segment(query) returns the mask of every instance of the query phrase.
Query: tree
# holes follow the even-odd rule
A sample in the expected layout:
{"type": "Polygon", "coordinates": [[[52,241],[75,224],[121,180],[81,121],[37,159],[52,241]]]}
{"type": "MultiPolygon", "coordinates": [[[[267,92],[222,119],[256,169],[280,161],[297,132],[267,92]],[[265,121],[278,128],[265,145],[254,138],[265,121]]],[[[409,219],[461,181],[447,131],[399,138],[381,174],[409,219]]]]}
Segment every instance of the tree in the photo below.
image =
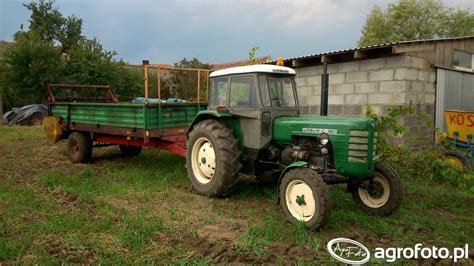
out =
{"type": "Polygon", "coordinates": [[[5,60],[7,64],[7,82],[9,86],[6,91],[8,100],[5,105],[10,108],[15,106],[18,107],[28,104],[41,102],[44,94],[44,87],[47,82],[59,82],[61,73],[65,63],[61,60],[61,49],[48,43],[42,42],[40,37],[34,32],[17,32],[14,38],[15,44],[8,48],[5,55],[5,60]]]}
{"type": "Polygon", "coordinates": [[[399,0],[397,3],[389,4],[386,11],[375,5],[368,16],[362,31],[362,35],[358,43],[359,46],[366,46],[397,41],[423,39],[428,39],[446,37],[454,37],[465,36],[474,34],[474,14],[469,10],[455,9],[445,7],[440,0],[399,0]]]}
{"type": "Polygon", "coordinates": [[[20,31],[14,34],[14,44],[5,51],[6,73],[8,88],[6,92],[6,108],[17,107],[27,104],[43,102],[44,89],[47,82],[60,83],[101,84],[111,84],[116,93],[120,96],[120,100],[128,100],[142,93],[142,79],[138,72],[123,67],[125,62],[115,60],[116,52],[105,50],[96,39],[88,39],[82,36],[82,20],[74,16],[63,17],[59,10],[53,6],[54,1],[38,1],[23,5],[32,12],[28,31],[20,31]]]}
{"type": "Polygon", "coordinates": [[[447,36],[453,37],[460,36],[466,36],[474,34],[474,17],[473,13],[469,10],[465,10],[457,9],[452,12],[451,16],[448,17],[446,21],[446,27],[449,31],[444,34],[447,36]]]}
{"type": "Polygon", "coordinates": [[[41,41],[45,43],[54,44],[55,42],[59,42],[62,49],[61,52],[65,52],[74,45],[84,38],[81,34],[82,28],[82,20],[73,15],[66,18],[64,18],[57,8],[53,8],[54,1],[47,1],[41,0],[39,3],[33,2],[23,5],[32,12],[31,19],[29,20],[30,24],[29,28],[31,32],[35,32],[41,41]]]}
{"type": "Polygon", "coordinates": [[[381,43],[387,43],[391,41],[393,35],[388,26],[387,20],[384,16],[383,11],[378,6],[374,6],[370,14],[368,15],[366,23],[363,30],[363,37],[359,41],[359,45],[362,46],[381,43]]]}
{"type": "Polygon", "coordinates": [[[0,125],[2,125],[2,117],[1,117],[3,113],[3,99],[5,88],[7,87],[6,78],[6,63],[3,56],[4,51],[11,43],[0,41],[0,125]]]}

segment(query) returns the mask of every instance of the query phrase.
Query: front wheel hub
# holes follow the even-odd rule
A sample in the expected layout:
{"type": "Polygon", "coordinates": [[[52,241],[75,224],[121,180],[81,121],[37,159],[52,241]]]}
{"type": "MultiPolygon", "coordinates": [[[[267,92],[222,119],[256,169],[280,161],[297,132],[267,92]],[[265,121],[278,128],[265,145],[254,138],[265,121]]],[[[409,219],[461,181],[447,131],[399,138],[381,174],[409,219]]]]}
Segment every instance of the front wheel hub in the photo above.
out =
{"type": "Polygon", "coordinates": [[[285,193],[285,199],[287,207],[292,216],[296,218],[297,220],[306,222],[310,220],[314,216],[316,212],[316,201],[315,203],[313,192],[310,186],[305,182],[301,180],[293,180],[287,185],[285,193]]]}

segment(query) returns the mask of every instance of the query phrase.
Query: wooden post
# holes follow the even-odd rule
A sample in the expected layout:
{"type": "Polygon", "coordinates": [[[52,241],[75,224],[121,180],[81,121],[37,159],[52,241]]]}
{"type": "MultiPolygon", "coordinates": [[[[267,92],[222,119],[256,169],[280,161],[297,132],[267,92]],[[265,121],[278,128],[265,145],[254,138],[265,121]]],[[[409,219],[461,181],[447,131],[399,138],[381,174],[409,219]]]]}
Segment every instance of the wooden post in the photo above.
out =
{"type": "Polygon", "coordinates": [[[200,99],[200,79],[201,71],[199,70],[197,70],[198,77],[197,78],[198,87],[197,88],[197,101],[199,107],[200,99]]]}
{"type": "Polygon", "coordinates": [[[206,74],[206,98],[207,96],[206,101],[209,99],[209,71],[207,71],[206,74]]]}
{"type": "Polygon", "coordinates": [[[157,83],[158,91],[157,93],[158,97],[158,103],[161,104],[161,85],[160,81],[161,81],[160,73],[160,69],[158,66],[157,71],[157,79],[158,85],[157,83]]]}
{"type": "Polygon", "coordinates": [[[147,65],[144,65],[144,74],[145,90],[145,104],[148,104],[148,69],[147,65]]]}

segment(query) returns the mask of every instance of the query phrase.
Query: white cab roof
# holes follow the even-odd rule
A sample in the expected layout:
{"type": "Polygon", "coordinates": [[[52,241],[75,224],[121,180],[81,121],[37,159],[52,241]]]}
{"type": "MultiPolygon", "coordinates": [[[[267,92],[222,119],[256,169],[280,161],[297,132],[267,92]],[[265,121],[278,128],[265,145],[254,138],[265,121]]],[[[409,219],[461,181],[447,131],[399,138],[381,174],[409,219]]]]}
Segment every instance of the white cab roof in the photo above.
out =
{"type": "Polygon", "coordinates": [[[283,74],[287,74],[296,75],[296,71],[291,68],[280,66],[264,64],[257,64],[255,65],[235,67],[224,69],[212,72],[209,77],[214,77],[234,74],[255,73],[264,73],[283,74]]]}

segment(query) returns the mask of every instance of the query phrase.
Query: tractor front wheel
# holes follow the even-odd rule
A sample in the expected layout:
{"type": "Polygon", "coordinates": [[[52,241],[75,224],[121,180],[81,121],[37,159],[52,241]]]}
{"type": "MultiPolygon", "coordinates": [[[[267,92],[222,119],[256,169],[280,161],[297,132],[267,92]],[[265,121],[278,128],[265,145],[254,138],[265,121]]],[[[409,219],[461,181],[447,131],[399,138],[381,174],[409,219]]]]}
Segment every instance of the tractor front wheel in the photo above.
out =
{"type": "Polygon", "coordinates": [[[280,183],[279,190],[279,196],[280,206],[287,219],[294,224],[305,223],[308,228],[312,230],[316,230],[325,224],[329,219],[331,213],[332,207],[329,190],[327,185],[318,173],[308,168],[300,167],[288,171],[283,177],[280,183]]]}
{"type": "Polygon", "coordinates": [[[67,150],[68,156],[70,160],[74,163],[85,163],[91,160],[92,152],[92,141],[88,134],[83,132],[73,132],[68,136],[67,150]]]}
{"type": "Polygon", "coordinates": [[[403,191],[399,175],[397,173],[393,168],[388,165],[381,163],[377,163],[375,166],[374,176],[371,178],[360,183],[359,186],[352,190],[352,196],[355,202],[363,209],[368,212],[381,216],[389,215],[397,209],[399,208],[403,195],[403,191]]]}
{"type": "Polygon", "coordinates": [[[203,195],[211,197],[224,197],[231,193],[238,181],[238,173],[241,167],[240,160],[240,152],[238,148],[236,140],[228,127],[216,120],[204,120],[195,125],[189,134],[187,142],[186,167],[193,186],[197,193],[203,195]]]}

